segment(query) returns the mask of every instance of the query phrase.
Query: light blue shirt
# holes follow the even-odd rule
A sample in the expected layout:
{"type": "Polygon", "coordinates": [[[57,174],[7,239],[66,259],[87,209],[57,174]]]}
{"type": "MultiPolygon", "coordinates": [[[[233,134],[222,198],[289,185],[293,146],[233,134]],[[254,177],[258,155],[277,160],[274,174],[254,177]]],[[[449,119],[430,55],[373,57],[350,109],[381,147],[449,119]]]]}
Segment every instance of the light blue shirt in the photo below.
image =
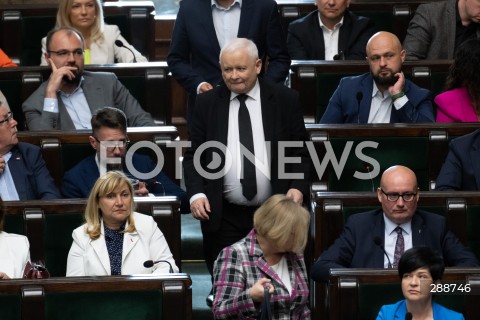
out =
{"type": "Polygon", "coordinates": [[[241,0],[235,0],[229,8],[225,8],[221,6],[214,0],[211,1],[212,9],[212,13],[213,21],[218,41],[221,49],[230,40],[237,38],[240,20],[241,8],[242,3],[241,0]]]}
{"type": "MultiPolygon", "coordinates": [[[[69,114],[76,129],[91,129],[91,119],[92,115],[89,106],[82,88],[82,84],[84,79],[83,76],[80,81],[79,85],[72,93],[68,94],[60,90],[58,93],[66,109],[69,114]]],[[[49,112],[58,113],[58,100],[51,98],[44,98],[44,106],[43,110],[49,112]]]]}
{"type": "Polygon", "coordinates": [[[9,168],[8,163],[13,153],[9,152],[3,156],[4,161],[5,159],[6,164],[4,172],[0,176],[0,196],[2,200],[7,201],[16,200],[20,200],[9,168]]]}

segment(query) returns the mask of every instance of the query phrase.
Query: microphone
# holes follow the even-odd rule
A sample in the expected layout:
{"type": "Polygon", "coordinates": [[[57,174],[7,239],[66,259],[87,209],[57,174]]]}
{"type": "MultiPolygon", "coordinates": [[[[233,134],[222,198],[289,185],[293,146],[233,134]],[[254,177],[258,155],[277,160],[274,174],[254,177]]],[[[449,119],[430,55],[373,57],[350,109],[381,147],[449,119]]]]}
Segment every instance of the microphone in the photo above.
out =
{"type": "Polygon", "coordinates": [[[363,92],[359,91],[356,93],[357,107],[357,124],[360,124],[359,115],[360,111],[360,107],[361,101],[363,98],[363,92]]]}
{"type": "Polygon", "coordinates": [[[412,320],[413,318],[413,317],[412,313],[408,312],[407,311],[405,318],[405,320],[412,320]]]}
{"type": "Polygon", "coordinates": [[[371,170],[371,168],[369,163],[364,162],[364,166],[368,173],[371,181],[372,187],[372,192],[375,192],[375,187],[372,175],[371,174],[370,168],[371,170]]]}
{"type": "Polygon", "coordinates": [[[115,45],[120,48],[122,48],[122,47],[128,50],[132,53],[133,57],[133,62],[135,63],[137,62],[136,57],[133,51],[129,48],[125,46],[124,45],[122,41],[117,39],[116,41],[115,39],[115,45]]]}
{"type": "Polygon", "coordinates": [[[143,265],[145,268],[150,268],[154,266],[156,264],[160,262],[163,262],[168,264],[169,266],[169,273],[174,273],[172,266],[170,262],[166,260],[160,260],[156,261],[150,260],[148,260],[144,262],[143,265]]]}
{"type": "Polygon", "coordinates": [[[388,255],[385,249],[380,237],[376,236],[374,239],[375,244],[381,248],[384,254],[387,258],[388,264],[388,268],[391,269],[392,267],[392,265],[388,255]]]}
{"type": "Polygon", "coordinates": [[[333,56],[333,60],[345,60],[345,56],[343,51],[339,51],[338,54],[337,54],[333,56]]]}

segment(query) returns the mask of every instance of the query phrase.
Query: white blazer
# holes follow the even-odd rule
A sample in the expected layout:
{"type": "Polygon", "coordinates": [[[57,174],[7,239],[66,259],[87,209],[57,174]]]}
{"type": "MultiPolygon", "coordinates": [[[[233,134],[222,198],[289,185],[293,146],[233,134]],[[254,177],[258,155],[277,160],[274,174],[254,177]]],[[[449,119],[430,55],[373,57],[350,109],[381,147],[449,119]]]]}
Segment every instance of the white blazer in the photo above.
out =
{"type": "Polygon", "coordinates": [[[0,232],[0,271],[5,273],[11,278],[22,278],[25,267],[28,261],[30,261],[29,244],[28,238],[22,235],[12,234],[4,232],[0,232]]]}
{"type": "MultiPolygon", "coordinates": [[[[168,245],[163,234],[151,216],[145,215],[134,211],[133,216],[137,232],[125,233],[123,241],[121,273],[123,275],[158,273],[169,273],[169,264],[162,262],[158,263],[150,268],[144,268],[143,263],[148,260],[158,261],[159,260],[167,260],[172,266],[174,272],[178,272],[178,268],[176,265],[168,245]]],[[[104,234],[104,225],[102,219],[101,226],[101,235],[98,239],[92,240],[85,231],[86,224],[75,229],[72,234],[73,242],[68,255],[67,266],[67,276],[92,276],[111,275],[110,261],[104,234]]]]}
{"type": "MultiPolygon", "coordinates": [[[[130,48],[135,54],[137,62],[147,62],[148,60],[130,44],[125,39],[120,33],[119,28],[115,25],[104,25],[104,36],[102,40],[98,40],[90,44],[90,64],[113,64],[116,58],[118,62],[133,62],[133,56],[131,52],[125,48],[120,48],[115,45],[115,40],[120,40],[123,42],[124,46],[130,48]]],[[[46,48],[46,36],[42,40],[42,48],[41,65],[48,65],[48,64],[45,58],[46,48]]]]}

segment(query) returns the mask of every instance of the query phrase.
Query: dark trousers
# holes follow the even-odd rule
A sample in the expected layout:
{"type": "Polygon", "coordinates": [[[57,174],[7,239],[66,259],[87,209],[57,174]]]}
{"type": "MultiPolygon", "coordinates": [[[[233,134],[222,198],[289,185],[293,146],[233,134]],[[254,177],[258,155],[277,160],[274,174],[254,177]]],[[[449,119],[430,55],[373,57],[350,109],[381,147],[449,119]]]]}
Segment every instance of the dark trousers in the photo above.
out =
{"type": "Polygon", "coordinates": [[[219,230],[215,232],[203,232],[203,241],[204,251],[206,259],[206,263],[209,273],[213,276],[213,265],[221,250],[226,247],[242,239],[250,232],[253,227],[253,217],[254,213],[258,207],[253,207],[241,206],[229,203],[224,200],[223,204],[222,221],[219,230]]]}

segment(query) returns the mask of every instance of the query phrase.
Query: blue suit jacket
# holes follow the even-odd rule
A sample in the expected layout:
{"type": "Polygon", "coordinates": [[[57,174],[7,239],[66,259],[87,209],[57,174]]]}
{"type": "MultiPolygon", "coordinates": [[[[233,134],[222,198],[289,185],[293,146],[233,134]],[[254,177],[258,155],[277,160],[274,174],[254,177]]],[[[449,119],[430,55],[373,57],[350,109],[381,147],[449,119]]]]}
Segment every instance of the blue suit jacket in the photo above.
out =
{"type": "MultiPolygon", "coordinates": [[[[67,198],[88,198],[88,197],[93,186],[100,175],[94,154],[84,159],[64,174],[62,189],[62,194],[67,198]]],[[[162,184],[160,185],[151,185],[147,183],[149,191],[157,196],[161,196],[165,191],[165,195],[176,196],[180,199],[182,204],[181,209],[181,213],[189,212],[189,203],[185,191],[183,190],[167,177],[164,173],[160,172],[161,173],[154,179],[162,184]]],[[[155,167],[155,165],[149,157],[141,154],[134,154],[132,160],[134,167],[141,172],[151,172],[155,167]]],[[[126,173],[133,176],[128,172],[126,173]]]]}
{"type": "MultiPolygon", "coordinates": [[[[211,0],[182,0],[176,19],[167,60],[170,71],[178,83],[190,94],[188,119],[190,120],[198,85],[203,82],[208,82],[215,86],[219,84],[222,80],[219,62],[220,47],[213,22],[211,0]]],[[[283,83],[288,75],[290,64],[290,58],[287,51],[286,38],[281,26],[281,22],[276,2],[272,0],[242,0],[241,14],[238,32],[238,37],[247,38],[255,42],[261,59],[269,56],[268,65],[265,77],[276,82],[283,83]]]]}
{"type": "MultiPolygon", "coordinates": [[[[326,110],[319,123],[331,124],[352,123],[367,123],[371,107],[373,87],[373,78],[370,72],[362,75],[342,78],[339,85],[330,100],[326,110]],[[357,92],[363,92],[363,97],[359,107],[356,95],[357,92]]],[[[409,100],[400,110],[396,110],[394,106],[392,109],[390,123],[416,123],[435,122],[435,119],[429,91],[419,87],[407,79],[405,83],[404,91],[409,100]]]]}
{"type": "Polygon", "coordinates": [[[20,200],[34,200],[43,199],[41,200],[57,199],[61,198],[60,194],[47,168],[39,147],[26,143],[19,142],[18,144],[11,149],[12,155],[8,163],[9,168],[20,200]]]}
{"type": "Polygon", "coordinates": [[[480,130],[473,131],[474,132],[452,140],[450,144],[450,149],[446,159],[437,178],[435,190],[452,190],[473,191],[480,190],[480,130]]]}
{"type": "MultiPolygon", "coordinates": [[[[323,33],[319,22],[318,9],[307,15],[290,23],[287,36],[287,45],[289,53],[292,59],[303,60],[325,60],[325,47],[323,33]]],[[[366,45],[369,39],[376,31],[373,21],[369,18],[357,16],[347,9],[344,15],[344,19],[343,24],[340,28],[338,43],[338,51],[340,56],[339,60],[364,60],[366,57],[366,45]]]]}
{"type": "MultiPolygon", "coordinates": [[[[407,312],[406,305],[406,300],[402,300],[394,304],[388,305],[383,305],[376,319],[377,320],[393,320],[397,319],[404,320],[407,312]]],[[[464,320],[463,315],[454,311],[448,309],[442,306],[435,302],[432,302],[433,316],[435,320],[464,320]]]]}
{"type": "MultiPolygon", "coordinates": [[[[382,248],[376,244],[374,239],[378,236],[385,244],[384,237],[385,227],[383,211],[379,209],[372,211],[355,214],[349,218],[340,237],[335,241],[333,245],[323,252],[312,268],[312,278],[316,281],[328,281],[330,268],[384,268],[384,253],[382,248]]],[[[478,260],[472,252],[467,249],[447,227],[445,217],[417,209],[412,219],[412,246],[428,246],[442,254],[447,267],[474,267],[479,266],[478,260]]]]}

